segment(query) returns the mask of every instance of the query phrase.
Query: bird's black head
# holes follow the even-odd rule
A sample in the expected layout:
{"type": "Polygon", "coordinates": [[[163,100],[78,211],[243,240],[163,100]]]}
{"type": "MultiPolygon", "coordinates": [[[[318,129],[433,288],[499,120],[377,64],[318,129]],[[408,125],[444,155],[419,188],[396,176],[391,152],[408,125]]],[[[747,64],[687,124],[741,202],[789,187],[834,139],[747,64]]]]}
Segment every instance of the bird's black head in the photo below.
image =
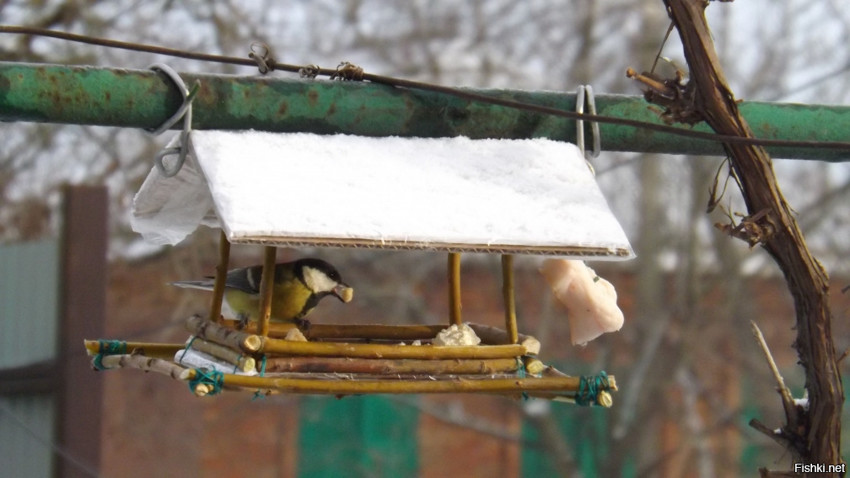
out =
{"type": "Polygon", "coordinates": [[[330,264],[320,259],[310,258],[307,258],[296,261],[294,269],[297,276],[313,293],[321,297],[325,295],[332,294],[344,302],[349,302],[353,297],[353,289],[343,282],[340,273],[330,264]]]}

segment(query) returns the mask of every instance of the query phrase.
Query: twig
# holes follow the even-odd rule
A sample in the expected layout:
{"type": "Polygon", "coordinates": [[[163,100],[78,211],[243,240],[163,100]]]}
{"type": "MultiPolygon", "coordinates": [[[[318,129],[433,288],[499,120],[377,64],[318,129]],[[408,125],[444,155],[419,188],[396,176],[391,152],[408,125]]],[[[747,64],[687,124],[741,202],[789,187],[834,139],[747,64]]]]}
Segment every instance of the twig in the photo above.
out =
{"type": "Polygon", "coordinates": [[[271,373],[296,372],[323,373],[349,373],[394,375],[399,374],[483,374],[490,375],[498,373],[514,373],[518,367],[516,359],[464,360],[449,359],[445,360],[427,360],[407,359],[403,360],[381,359],[366,359],[327,357],[273,357],[267,359],[266,372],[271,373]]]}
{"type": "Polygon", "coordinates": [[[788,427],[792,430],[796,430],[798,421],[798,415],[792,395],[787,387],[771,353],[764,337],[758,325],[753,321],[751,321],[751,330],[759,346],[762,351],[777,384],[777,390],[780,394],[785,412],[788,427]]]}
{"type": "MultiPolygon", "coordinates": [[[[274,376],[254,376],[223,374],[223,385],[227,387],[244,388],[252,390],[266,390],[274,392],[341,395],[362,394],[452,393],[470,393],[519,394],[525,391],[531,394],[538,392],[579,392],[580,377],[536,378],[499,378],[477,379],[470,377],[439,380],[407,379],[396,380],[378,379],[327,379],[305,378],[281,378],[274,376]]],[[[181,379],[195,379],[196,371],[189,368],[181,379]]]]}
{"type": "MultiPolygon", "coordinates": [[[[147,357],[150,357],[171,360],[177,351],[184,347],[184,344],[177,343],[173,344],[142,342],[125,342],[127,353],[139,353],[147,357]]],[[[89,356],[94,356],[101,352],[100,347],[100,341],[96,340],[85,340],[84,345],[89,356]]]]}
{"type": "Polygon", "coordinates": [[[110,355],[102,357],[99,364],[105,369],[122,368],[135,368],[147,372],[151,371],[166,375],[177,380],[187,380],[189,373],[186,369],[169,361],[140,355],[123,354],[121,355],[110,355]]]}
{"type": "Polygon", "coordinates": [[[197,315],[195,315],[186,320],[186,328],[195,335],[204,339],[223,345],[227,346],[235,350],[242,350],[249,353],[258,352],[262,346],[263,339],[257,335],[249,334],[224,327],[203,318],[197,315]]]}
{"type": "Polygon", "coordinates": [[[780,432],[782,431],[769,428],[757,419],[753,418],[748,423],[750,427],[760,432],[769,438],[775,441],[784,448],[786,448],[790,445],[790,441],[780,432]]]}
{"type": "Polygon", "coordinates": [[[766,468],[759,468],[759,474],[760,478],[798,478],[804,475],[797,473],[789,471],[773,471],[766,468]]]}
{"type": "Polygon", "coordinates": [[[221,345],[198,338],[194,338],[187,346],[199,351],[236,366],[240,371],[246,372],[256,369],[256,362],[254,358],[243,354],[232,349],[221,345]]]}
{"type": "Polygon", "coordinates": [[[319,342],[299,342],[270,338],[263,341],[262,353],[296,356],[364,358],[403,359],[482,359],[515,358],[529,354],[528,350],[520,344],[476,346],[435,346],[429,345],[401,347],[397,345],[381,344],[374,344],[319,342]]]}

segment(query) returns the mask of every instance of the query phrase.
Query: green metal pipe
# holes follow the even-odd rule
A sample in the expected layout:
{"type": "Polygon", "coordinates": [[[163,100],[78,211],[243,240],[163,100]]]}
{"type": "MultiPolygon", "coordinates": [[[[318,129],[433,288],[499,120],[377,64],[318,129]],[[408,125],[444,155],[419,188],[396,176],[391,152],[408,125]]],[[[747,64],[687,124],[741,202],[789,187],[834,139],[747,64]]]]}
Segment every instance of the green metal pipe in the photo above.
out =
{"type": "MultiPolygon", "coordinates": [[[[185,74],[181,75],[189,86],[197,79],[202,86],[194,101],[193,127],[197,129],[251,129],[281,132],[343,133],[370,136],[409,136],[432,137],[464,135],[473,138],[525,138],[540,137],[575,142],[575,124],[573,120],[461,99],[437,93],[396,88],[372,83],[290,79],[273,77],[185,74]]],[[[130,127],[153,129],[166,120],[182,102],[176,88],[162,75],[152,71],[0,62],[0,120],[130,127]]],[[[770,139],[836,141],[850,140],[850,107],[747,102],[739,107],[758,137],[770,139]]],[[[624,126],[600,124],[602,146],[605,150],[705,155],[723,155],[722,146],[713,142],[624,126]]],[[[656,112],[640,96],[596,95],[597,111],[601,115],[661,123],[656,112]]],[[[574,93],[503,90],[469,90],[479,93],[572,111],[576,108],[574,93]]],[[[850,161],[849,151],[803,148],[770,148],[773,157],[833,161],[850,161]]],[[[704,124],[693,129],[710,131],[704,124]]]]}

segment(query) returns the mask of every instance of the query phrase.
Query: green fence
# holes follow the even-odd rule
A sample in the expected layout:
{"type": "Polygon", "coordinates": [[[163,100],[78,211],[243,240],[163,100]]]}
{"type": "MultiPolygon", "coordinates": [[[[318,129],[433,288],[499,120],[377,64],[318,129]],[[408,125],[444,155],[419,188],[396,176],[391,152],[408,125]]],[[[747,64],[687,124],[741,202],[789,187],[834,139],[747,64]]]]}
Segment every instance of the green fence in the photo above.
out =
{"type": "Polygon", "coordinates": [[[299,478],[374,477],[383,477],[387,478],[417,476],[419,468],[418,437],[419,410],[383,396],[364,396],[339,399],[328,397],[308,397],[301,400],[298,473],[299,478]]]}

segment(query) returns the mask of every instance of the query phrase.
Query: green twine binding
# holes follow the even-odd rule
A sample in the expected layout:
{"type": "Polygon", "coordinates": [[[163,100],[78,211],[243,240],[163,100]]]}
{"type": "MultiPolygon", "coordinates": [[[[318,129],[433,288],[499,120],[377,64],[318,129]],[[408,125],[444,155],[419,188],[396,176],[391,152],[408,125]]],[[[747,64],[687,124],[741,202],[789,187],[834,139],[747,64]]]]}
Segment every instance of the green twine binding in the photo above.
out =
{"type": "Polygon", "coordinates": [[[195,369],[195,375],[193,379],[188,382],[189,389],[194,392],[196,387],[201,384],[204,384],[212,386],[212,390],[206,395],[215,395],[221,392],[223,384],[224,375],[221,371],[202,369],[195,369]]]}
{"type": "Polygon", "coordinates": [[[180,357],[179,362],[181,365],[186,354],[192,346],[193,342],[197,337],[198,336],[192,335],[189,341],[186,345],[180,357]]]}
{"type": "Polygon", "coordinates": [[[604,370],[597,375],[580,376],[579,389],[575,396],[575,404],[582,406],[592,406],[596,405],[598,394],[602,391],[606,391],[610,390],[610,386],[607,374],[604,370]]]}
{"type": "MultiPolygon", "coordinates": [[[[265,353],[262,357],[260,372],[260,377],[264,376],[266,368],[266,356],[265,353]]],[[[265,398],[265,393],[264,395],[259,388],[253,395],[252,400],[263,399],[265,398]]]]}
{"type": "Polygon", "coordinates": [[[516,357],[517,367],[517,374],[518,378],[523,379],[521,378],[526,378],[527,374],[527,371],[524,365],[524,363],[520,357],[516,357]]]}
{"type": "Polygon", "coordinates": [[[127,354],[127,342],[123,341],[115,340],[99,340],[99,353],[106,355],[127,354]]]}
{"type": "MultiPolygon", "coordinates": [[[[523,379],[527,377],[527,371],[525,367],[524,363],[520,356],[516,358],[517,364],[517,374],[518,378],[523,379]]],[[[521,393],[523,400],[529,400],[529,396],[526,391],[522,391],[521,393]]]]}
{"type": "Polygon", "coordinates": [[[127,344],[125,341],[113,340],[98,340],[98,353],[93,360],[93,365],[96,370],[106,370],[102,363],[102,358],[107,355],[118,355],[127,353],[127,344]]]}

